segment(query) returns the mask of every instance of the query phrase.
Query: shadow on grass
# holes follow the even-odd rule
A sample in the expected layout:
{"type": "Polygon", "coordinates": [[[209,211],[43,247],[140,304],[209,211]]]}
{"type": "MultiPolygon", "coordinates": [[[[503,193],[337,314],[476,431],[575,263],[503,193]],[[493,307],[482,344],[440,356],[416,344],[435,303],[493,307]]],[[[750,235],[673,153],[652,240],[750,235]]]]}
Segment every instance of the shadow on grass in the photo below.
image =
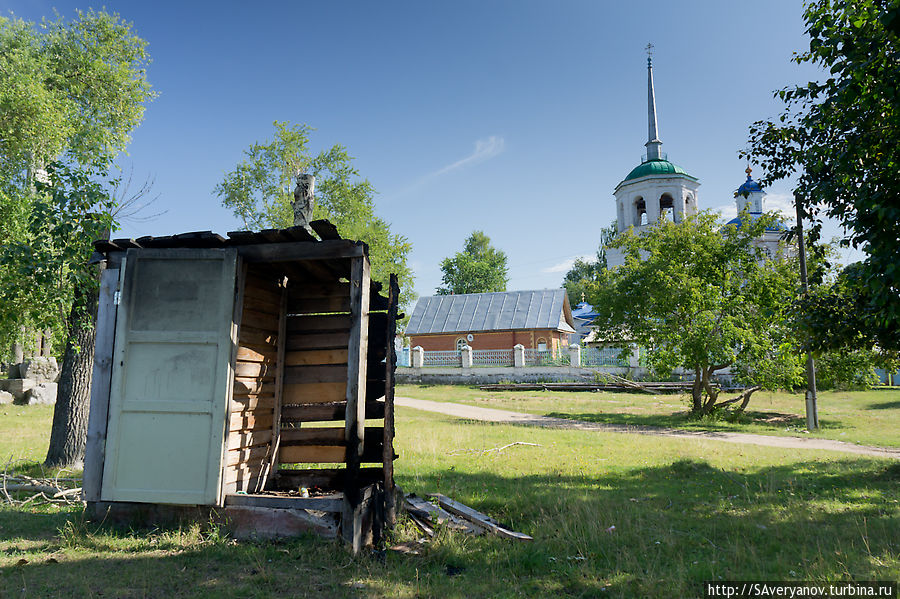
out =
{"type": "Polygon", "coordinates": [[[871,410],[880,409],[900,409],[900,401],[891,401],[882,403],[871,404],[865,408],[871,410]]]}
{"type": "Polygon", "coordinates": [[[124,532],[108,528],[78,527],[79,514],[70,513],[48,518],[9,509],[0,511],[0,547],[14,547],[20,538],[40,542],[25,564],[0,570],[0,588],[17,589],[16,596],[229,597],[307,596],[334,597],[404,596],[429,597],[645,597],[700,596],[703,580],[879,578],[897,567],[896,531],[900,529],[900,465],[871,460],[813,461],[739,471],[719,469],[704,460],[688,459],[618,472],[613,466],[596,474],[565,474],[548,469],[538,474],[500,476],[492,459],[471,460],[466,473],[439,462],[433,470],[407,475],[398,470],[397,480],[406,491],[443,493],[535,537],[533,543],[519,543],[495,537],[466,537],[441,531],[421,556],[396,555],[351,557],[340,543],[307,537],[282,543],[232,543],[226,539],[198,539],[182,547],[171,539],[152,542],[161,531],[124,532]],[[75,522],[75,532],[57,536],[67,519],[75,522]]]}

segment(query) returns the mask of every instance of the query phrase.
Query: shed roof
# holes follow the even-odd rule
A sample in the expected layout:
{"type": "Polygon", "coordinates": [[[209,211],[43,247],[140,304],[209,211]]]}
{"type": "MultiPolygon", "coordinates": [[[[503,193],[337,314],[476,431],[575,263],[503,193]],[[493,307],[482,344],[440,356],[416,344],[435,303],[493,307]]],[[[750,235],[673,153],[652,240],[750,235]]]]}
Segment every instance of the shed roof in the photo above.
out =
{"type": "Polygon", "coordinates": [[[571,311],[565,289],[539,290],[450,295],[423,297],[418,300],[406,330],[406,335],[413,335],[481,331],[532,329],[545,329],[558,330],[569,333],[575,332],[571,311]]]}

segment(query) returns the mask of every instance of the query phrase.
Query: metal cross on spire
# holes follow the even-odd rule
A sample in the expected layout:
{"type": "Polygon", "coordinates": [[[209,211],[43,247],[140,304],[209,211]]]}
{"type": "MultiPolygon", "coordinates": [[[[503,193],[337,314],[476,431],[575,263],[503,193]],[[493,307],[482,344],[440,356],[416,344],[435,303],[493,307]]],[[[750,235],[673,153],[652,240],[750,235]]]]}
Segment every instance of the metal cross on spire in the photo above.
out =
{"type": "Polygon", "coordinates": [[[648,43],[645,49],[647,53],[648,57],[648,64],[652,64],[652,59],[653,51],[655,46],[651,43],[648,43]]]}
{"type": "Polygon", "coordinates": [[[652,55],[654,47],[652,43],[648,43],[646,49],[648,56],[648,62],[647,66],[648,72],[648,142],[644,145],[647,149],[647,160],[658,160],[662,159],[662,154],[660,150],[662,143],[658,137],[655,97],[652,70],[652,55]]]}

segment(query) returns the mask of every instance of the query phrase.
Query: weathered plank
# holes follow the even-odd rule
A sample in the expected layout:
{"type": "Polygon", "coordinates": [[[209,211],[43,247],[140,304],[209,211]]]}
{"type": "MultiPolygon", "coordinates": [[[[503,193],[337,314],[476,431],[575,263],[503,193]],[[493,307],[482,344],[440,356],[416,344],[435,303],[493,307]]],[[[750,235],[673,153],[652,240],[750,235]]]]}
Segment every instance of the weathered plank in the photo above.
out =
{"type": "Polygon", "coordinates": [[[245,293],[246,303],[260,302],[266,305],[271,306],[277,309],[280,303],[280,293],[273,284],[271,287],[263,288],[252,286],[245,287],[245,293]]]}
{"type": "Polygon", "coordinates": [[[259,430],[257,431],[235,431],[229,433],[227,446],[229,450],[251,447],[262,444],[266,444],[270,442],[272,438],[272,430],[259,430]]]}
{"type": "Polygon", "coordinates": [[[265,481],[268,482],[278,469],[277,457],[280,445],[281,413],[283,402],[284,379],[286,346],[287,288],[281,288],[281,301],[279,307],[277,356],[277,363],[275,377],[275,398],[274,417],[272,425],[273,440],[269,466],[265,481]]]}
{"type": "Polygon", "coordinates": [[[343,463],[346,459],[346,448],[338,446],[281,446],[278,458],[280,463],[343,463]]]}
{"type": "Polygon", "coordinates": [[[365,255],[365,246],[349,240],[328,240],[315,243],[305,242],[293,242],[273,244],[260,244],[237,246],[238,254],[248,263],[269,262],[279,262],[301,260],[317,260],[361,257],[365,255]]]}
{"type": "Polygon", "coordinates": [[[88,428],[83,479],[83,493],[86,501],[99,501],[102,484],[110,393],[116,312],[114,297],[120,274],[118,269],[109,269],[101,272],[98,312],[95,341],[88,428]]]}
{"type": "MultiPolygon", "coordinates": [[[[264,460],[258,459],[249,463],[245,463],[225,469],[225,483],[235,483],[248,480],[252,480],[258,482],[261,478],[264,460]]],[[[251,488],[255,489],[251,484],[251,488]]]]}
{"type": "Polygon", "coordinates": [[[286,384],[284,388],[283,403],[285,405],[298,403],[303,404],[337,402],[344,401],[346,394],[346,381],[341,382],[327,383],[291,384],[286,384]]]}
{"type": "Polygon", "coordinates": [[[433,524],[438,524],[446,526],[451,529],[461,531],[468,534],[480,535],[484,533],[484,528],[479,526],[464,519],[454,516],[443,509],[413,494],[409,494],[405,499],[407,503],[407,510],[423,519],[429,521],[433,524]]]}
{"type": "Polygon", "coordinates": [[[270,330],[274,332],[278,330],[278,317],[277,313],[267,313],[249,309],[245,306],[242,317],[242,325],[262,330],[270,330]]]}
{"type": "Polygon", "coordinates": [[[265,346],[257,347],[239,346],[237,353],[237,360],[249,362],[275,363],[277,355],[278,354],[265,346]]]}
{"type": "Polygon", "coordinates": [[[248,413],[237,412],[230,415],[229,422],[229,431],[233,432],[261,430],[265,428],[271,428],[273,421],[273,415],[270,411],[268,414],[260,414],[252,412],[248,413]]]}
{"type": "Polygon", "coordinates": [[[345,297],[349,298],[349,283],[343,282],[339,282],[332,278],[331,280],[315,282],[301,281],[299,284],[291,285],[288,289],[289,304],[297,299],[306,298],[341,297],[345,297]]]}
{"type": "MultiPolygon", "coordinates": [[[[335,427],[314,427],[316,428],[302,427],[304,428],[282,429],[282,445],[286,446],[313,445],[329,445],[344,446],[346,442],[344,436],[343,428],[335,427]]],[[[366,435],[367,443],[370,438],[374,441],[378,441],[383,432],[382,427],[366,427],[366,435]]]]}
{"type": "Polygon", "coordinates": [[[342,364],[346,365],[348,356],[348,350],[344,349],[327,349],[325,350],[312,350],[288,352],[285,357],[285,366],[327,365],[342,364]]]}
{"type": "Polygon", "coordinates": [[[349,314],[322,314],[320,315],[292,315],[288,317],[287,329],[288,333],[319,331],[337,331],[344,330],[349,331],[351,323],[349,314]]]}
{"type": "MultiPolygon", "coordinates": [[[[342,420],[346,420],[346,402],[331,402],[333,403],[288,405],[282,407],[282,423],[295,423],[342,420]]],[[[384,417],[384,402],[373,401],[365,403],[365,419],[380,419],[384,417]]]]}
{"type": "Polygon", "coordinates": [[[234,396],[232,399],[232,412],[234,413],[258,410],[274,410],[274,395],[248,396],[234,396]]]}
{"type": "Polygon", "coordinates": [[[274,394],[274,380],[262,380],[251,378],[235,378],[233,390],[233,396],[258,396],[274,394]]]}
{"type": "Polygon", "coordinates": [[[249,345],[254,346],[275,346],[277,341],[277,335],[275,330],[268,330],[258,329],[247,326],[242,326],[239,335],[239,344],[243,346],[249,345]]]}
{"type": "Polygon", "coordinates": [[[350,302],[349,297],[339,296],[332,296],[330,297],[319,297],[305,298],[303,297],[291,299],[288,304],[288,310],[290,314],[307,314],[330,313],[346,313],[350,312],[350,302]]]}
{"type": "Polygon", "coordinates": [[[383,464],[384,472],[383,486],[385,501],[385,522],[388,528],[392,528],[396,524],[397,516],[397,508],[395,501],[393,459],[388,459],[394,455],[393,441],[394,437],[394,379],[396,364],[396,357],[394,341],[396,334],[396,324],[399,301],[399,285],[397,275],[392,273],[389,280],[387,316],[385,342],[385,358],[384,425],[382,431],[383,464]]]}
{"type": "Polygon", "coordinates": [[[342,497],[336,495],[317,497],[288,497],[268,495],[237,494],[225,496],[225,506],[249,506],[273,509],[292,510],[302,509],[307,510],[315,510],[325,512],[341,512],[343,503],[342,497]]]}
{"type": "Polygon", "coordinates": [[[253,460],[260,460],[268,457],[271,450],[268,444],[234,450],[230,450],[226,452],[226,464],[229,466],[236,466],[242,463],[247,463],[253,460]]]}
{"type": "Polygon", "coordinates": [[[336,383],[348,381],[348,365],[339,364],[337,365],[287,366],[284,370],[284,384],[332,383],[336,383]]]}
{"type": "Polygon", "coordinates": [[[274,379],[277,368],[274,363],[253,362],[237,361],[235,365],[235,373],[236,377],[249,378],[257,378],[272,377],[274,379]]]}
{"type": "Polygon", "coordinates": [[[455,501],[441,494],[430,494],[427,496],[436,499],[441,507],[474,523],[496,534],[505,538],[528,541],[533,540],[532,536],[510,530],[502,526],[497,522],[488,516],[461,503],[455,501]]]}
{"type": "Polygon", "coordinates": [[[349,330],[345,331],[341,331],[324,333],[308,333],[304,334],[298,333],[288,334],[286,347],[287,351],[295,351],[315,349],[333,349],[348,348],[350,336],[349,330]]]}
{"type": "MultiPolygon", "coordinates": [[[[316,487],[327,489],[340,489],[345,486],[346,476],[346,469],[342,468],[314,469],[286,469],[282,468],[279,472],[275,482],[278,489],[283,490],[296,490],[301,487],[311,488],[316,487]]],[[[361,485],[378,482],[382,475],[382,468],[360,468],[357,479],[361,485]]]]}

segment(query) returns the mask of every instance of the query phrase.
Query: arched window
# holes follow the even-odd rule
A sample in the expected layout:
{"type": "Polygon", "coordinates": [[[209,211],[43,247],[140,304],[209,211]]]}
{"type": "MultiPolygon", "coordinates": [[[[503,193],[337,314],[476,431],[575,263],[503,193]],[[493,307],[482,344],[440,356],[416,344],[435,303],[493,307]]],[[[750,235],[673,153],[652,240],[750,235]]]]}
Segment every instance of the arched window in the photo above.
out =
{"type": "Polygon", "coordinates": [[[675,222],[674,207],[674,202],[672,196],[667,193],[661,196],[660,201],[660,219],[669,221],[670,222],[675,222]]]}
{"type": "Polygon", "coordinates": [[[457,339],[456,343],[456,347],[457,351],[461,351],[464,347],[468,345],[467,340],[463,337],[461,337],[457,339]]]}
{"type": "Polygon", "coordinates": [[[634,225],[639,226],[646,225],[647,223],[646,204],[642,197],[637,197],[634,202],[636,216],[634,225]]]}
{"type": "Polygon", "coordinates": [[[540,337],[537,341],[537,350],[541,351],[545,351],[548,349],[546,339],[540,337]]]}

